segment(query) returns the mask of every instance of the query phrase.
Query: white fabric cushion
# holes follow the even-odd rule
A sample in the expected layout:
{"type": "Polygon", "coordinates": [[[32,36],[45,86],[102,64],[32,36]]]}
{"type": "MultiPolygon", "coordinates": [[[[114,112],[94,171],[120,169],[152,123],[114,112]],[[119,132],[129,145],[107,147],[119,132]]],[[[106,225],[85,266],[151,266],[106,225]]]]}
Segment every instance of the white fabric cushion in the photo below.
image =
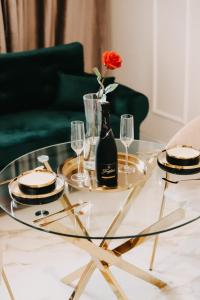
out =
{"type": "Polygon", "coordinates": [[[166,147],[167,149],[176,146],[174,145],[179,145],[183,144],[185,145],[192,146],[197,149],[200,149],[200,116],[199,116],[188,123],[174,135],[174,136],[168,143],[166,147]]]}

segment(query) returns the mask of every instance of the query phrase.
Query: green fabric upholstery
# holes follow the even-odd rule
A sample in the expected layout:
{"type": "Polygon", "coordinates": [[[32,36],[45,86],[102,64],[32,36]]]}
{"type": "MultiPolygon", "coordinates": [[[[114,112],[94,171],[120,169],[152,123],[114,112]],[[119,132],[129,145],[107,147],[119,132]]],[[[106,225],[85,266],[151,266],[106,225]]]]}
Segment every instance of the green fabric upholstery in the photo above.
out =
{"type": "MultiPolygon", "coordinates": [[[[0,157],[4,157],[5,162],[9,162],[27,152],[46,146],[70,140],[70,125],[71,121],[76,120],[80,120],[85,121],[85,116],[83,112],[76,111],[51,111],[37,110],[28,111],[20,112],[16,114],[8,114],[0,117],[0,127],[1,129],[0,134],[1,142],[0,153],[0,157]]],[[[113,128],[117,128],[119,124],[119,118],[113,114],[111,117],[111,124],[113,128]]]]}
{"type": "Polygon", "coordinates": [[[58,71],[71,74],[83,74],[84,63],[83,62],[83,49],[80,43],[73,43],[71,44],[48,48],[40,49],[31,51],[14,53],[2,54],[0,56],[0,114],[8,112],[14,112],[28,109],[45,108],[53,102],[56,96],[58,81],[58,71]]]}
{"type": "MultiPolygon", "coordinates": [[[[68,141],[70,140],[70,122],[73,120],[85,120],[83,102],[83,94],[97,91],[99,87],[95,75],[84,73],[83,48],[79,42],[31,51],[4,54],[0,54],[0,169],[14,159],[30,151],[53,144],[68,141]]],[[[124,86],[120,85],[117,89],[109,95],[108,99],[111,103],[111,123],[115,136],[119,138],[119,129],[120,115],[126,113],[130,113],[134,115],[135,123],[135,137],[139,139],[139,126],[147,114],[148,110],[148,98],[142,94],[124,86]]],[[[106,79],[105,85],[113,82],[115,78],[111,77],[106,79]]]]}
{"type": "MultiPolygon", "coordinates": [[[[68,74],[64,73],[59,73],[59,78],[58,89],[56,97],[56,102],[55,100],[52,106],[53,109],[60,109],[79,110],[83,111],[84,107],[83,102],[83,95],[87,93],[90,93],[97,92],[99,88],[99,85],[95,76],[88,74],[80,75],[82,76],[68,74]]],[[[106,87],[109,84],[114,82],[115,77],[107,77],[109,78],[105,78],[105,82],[104,83],[106,87]]]]}
{"type": "Polygon", "coordinates": [[[111,105],[111,110],[113,113],[119,117],[123,114],[133,114],[134,118],[134,135],[135,139],[139,139],[140,135],[139,128],[140,130],[140,125],[145,118],[147,114],[149,109],[148,98],[143,94],[120,84],[115,91],[114,91],[108,95],[108,100],[110,101],[111,105]]]}

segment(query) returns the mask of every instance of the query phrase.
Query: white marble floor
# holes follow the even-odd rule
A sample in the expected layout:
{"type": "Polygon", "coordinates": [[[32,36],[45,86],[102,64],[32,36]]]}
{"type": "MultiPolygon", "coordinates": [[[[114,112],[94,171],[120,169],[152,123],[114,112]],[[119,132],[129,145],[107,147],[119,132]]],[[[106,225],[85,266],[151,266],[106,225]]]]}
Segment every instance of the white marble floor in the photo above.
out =
{"type": "MultiPolygon", "coordinates": [[[[61,237],[34,230],[18,223],[7,216],[4,215],[0,217],[0,228],[1,240],[6,239],[6,247],[4,250],[4,267],[16,300],[64,300],[68,299],[72,291],[72,287],[64,285],[60,280],[63,277],[85,263],[90,259],[86,253],[63,241],[61,237]]],[[[129,300],[195,300],[200,299],[200,220],[173,232],[166,233],[161,236],[153,274],[168,283],[168,287],[161,290],[147,283],[113,267],[112,270],[126,294],[129,300]]],[[[98,271],[95,271],[81,299],[82,300],[93,300],[116,299],[109,287],[98,271]]],[[[152,239],[123,257],[139,267],[148,270],[149,259],[152,247],[152,239]]],[[[0,292],[0,299],[5,300],[9,299],[5,290],[5,286],[1,283],[0,292]]]]}

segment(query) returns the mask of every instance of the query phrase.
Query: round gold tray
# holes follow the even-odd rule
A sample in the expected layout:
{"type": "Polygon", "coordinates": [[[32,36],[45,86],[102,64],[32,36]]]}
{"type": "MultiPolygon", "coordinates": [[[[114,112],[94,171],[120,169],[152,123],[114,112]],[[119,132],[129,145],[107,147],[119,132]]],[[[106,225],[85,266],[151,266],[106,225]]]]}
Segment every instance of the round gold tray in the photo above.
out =
{"type": "Polygon", "coordinates": [[[86,175],[86,180],[79,182],[77,182],[71,179],[72,175],[77,172],[77,158],[70,158],[66,160],[59,166],[58,170],[58,174],[62,174],[65,178],[66,182],[71,186],[78,189],[85,189],[99,191],[116,191],[128,189],[134,186],[138,181],[143,179],[146,174],[146,167],[145,163],[141,159],[134,155],[128,154],[128,164],[134,168],[134,172],[128,174],[119,170],[121,170],[125,163],[125,153],[118,152],[118,186],[115,188],[99,187],[96,183],[96,176],[95,171],[87,170],[83,169],[83,158],[81,155],[81,166],[82,170],[86,175]]]}

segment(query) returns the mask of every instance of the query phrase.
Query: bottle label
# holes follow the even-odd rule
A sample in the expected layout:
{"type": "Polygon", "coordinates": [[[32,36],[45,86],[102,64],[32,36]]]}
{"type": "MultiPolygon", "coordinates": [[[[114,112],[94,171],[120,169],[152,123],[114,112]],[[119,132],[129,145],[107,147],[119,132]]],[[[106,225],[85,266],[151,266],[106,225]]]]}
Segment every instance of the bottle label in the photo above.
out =
{"type": "Polygon", "coordinates": [[[112,164],[106,164],[102,165],[101,173],[101,177],[104,179],[106,179],[115,178],[116,176],[116,164],[114,163],[112,164]]]}

